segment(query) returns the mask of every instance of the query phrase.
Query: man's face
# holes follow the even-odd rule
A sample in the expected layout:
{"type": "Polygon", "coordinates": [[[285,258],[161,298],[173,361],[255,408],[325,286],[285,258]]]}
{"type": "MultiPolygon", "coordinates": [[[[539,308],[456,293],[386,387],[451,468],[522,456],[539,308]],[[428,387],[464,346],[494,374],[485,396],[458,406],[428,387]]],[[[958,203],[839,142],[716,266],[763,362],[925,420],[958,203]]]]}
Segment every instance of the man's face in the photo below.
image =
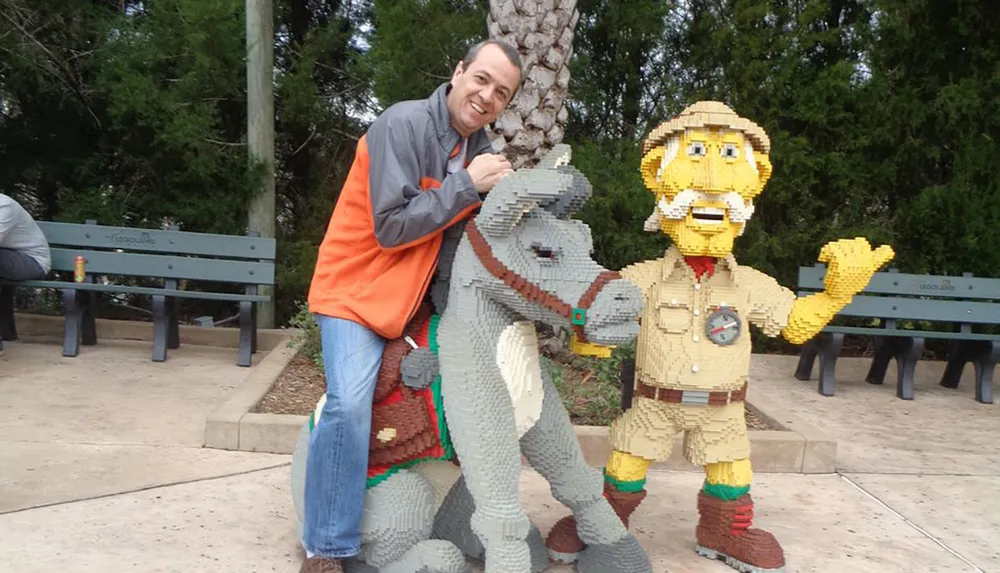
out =
{"type": "Polygon", "coordinates": [[[447,97],[447,104],[450,112],[452,124],[463,136],[467,136],[495,120],[510,100],[520,82],[520,70],[509,61],[500,48],[489,44],[480,50],[477,57],[466,69],[460,61],[451,79],[452,88],[447,97]]]}
{"type": "Polygon", "coordinates": [[[752,200],[761,190],[771,175],[771,166],[765,153],[755,152],[742,132],[703,128],[692,128],[670,138],[666,143],[648,152],[642,161],[641,168],[644,184],[656,195],[660,229],[669,236],[684,255],[693,256],[704,255],[722,257],[732,252],[734,239],[741,234],[753,211],[752,200]]]}

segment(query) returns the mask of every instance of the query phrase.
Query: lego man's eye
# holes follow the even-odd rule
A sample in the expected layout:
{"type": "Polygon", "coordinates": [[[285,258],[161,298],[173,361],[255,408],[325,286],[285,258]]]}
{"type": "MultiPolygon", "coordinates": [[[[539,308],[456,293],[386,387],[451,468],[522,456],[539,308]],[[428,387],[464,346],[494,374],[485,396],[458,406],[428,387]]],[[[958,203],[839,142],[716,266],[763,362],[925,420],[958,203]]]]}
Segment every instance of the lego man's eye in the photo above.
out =
{"type": "Polygon", "coordinates": [[[734,159],[738,157],[738,148],[735,144],[731,143],[727,143],[722,146],[720,153],[723,158],[730,159],[734,159]]]}
{"type": "Polygon", "coordinates": [[[706,152],[706,147],[704,143],[705,142],[695,141],[688,146],[688,152],[689,156],[696,157],[700,157],[705,156],[706,152]]]}

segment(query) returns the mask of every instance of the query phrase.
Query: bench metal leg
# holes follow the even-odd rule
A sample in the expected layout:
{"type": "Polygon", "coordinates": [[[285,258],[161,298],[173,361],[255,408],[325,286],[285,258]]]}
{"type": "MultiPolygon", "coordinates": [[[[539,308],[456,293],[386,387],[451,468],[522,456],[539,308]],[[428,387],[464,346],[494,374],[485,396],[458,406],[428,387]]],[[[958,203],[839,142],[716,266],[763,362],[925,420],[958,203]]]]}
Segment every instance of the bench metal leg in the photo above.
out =
{"type": "Polygon", "coordinates": [[[952,389],[958,388],[959,384],[965,365],[971,358],[969,354],[970,346],[958,340],[954,340],[949,343],[948,357],[946,366],[939,384],[944,387],[952,389]]]}
{"type": "Polygon", "coordinates": [[[895,351],[894,338],[876,336],[874,342],[875,351],[869,371],[865,379],[870,384],[879,385],[883,384],[889,363],[893,359],[895,351]]]}
{"type": "Polygon", "coordinates": [[[923,353],[924,347],[924,340],[922,337],[902,338],[898,344],[899,349],[896,355],[897,367],[897,397],[901,399],[912,400],[914,396],[913,381],[915,366],[919,361],[923,353]]]}
{"type": "Polygon", "coordinates": [[[996,364],[1000,358],[1000,342],[992,341],[982,345],[983,351],[973,357],[975,367],[976,381],[976,401],[985,404],[993,404],[992,396],[993,376],[996,364]]]}
{"type": "Polygon", "coordinates": [[[844,335],[840,333],[821,332],[801,347],[799,359],[794,375],[799,380],[810,380],[815,360],[819,357],[819,371],[818,392],[825,396],[833,396],[835,392],[835,378],[836,362],[842,348],[844,335]]]}
{"type": "Polygon", "coordinates": [[[153,305],[153,340],[152,361],[157,362],[164,362],[167,356],[168,336],[169,328],[165,297],[162,295],[153,295],[152,299],[153,305]]]}
{"type": "Polygon", "coordinates": [[[821,333],[819,345],[820,370],[819,375],[818,390],[821,395],[826,396],[834,396],[835,376],[836,361],[842,349],[844,335],[841,333],[821,333]]]}
{"type": "Polygon", "coordinates": [[[876,338],[876,351],[866,379],[867,383],[879,385],[883,384],[889,362],[895,358],[897,369],[897,398],[912,400],[914,395],[913,386],[913,379],[916,364],[920,361],[924,348],[924,339],[920,337],[887,337],[876,338]]]}
{"type": "Polygon", "coordinates": [[[815,337],[808,341],[801,347],[800,352],[799,361],[796,369],[794,375],[796,379],[805,381],[810,379],[813,367],[817,353],[818,345],[815,337]]]}
{"type": "Polygon", "coordinates": [[[62,292],[64,312],[64,329],[63,352],[63,357],[74,357],[78,356],[81,339],[81,329],[82,317],[80,305],[78,300],[80,292],[73,289],[63,289],[62,292]]]}
{"type": "Polygon", "coordinates": [[[975,371],[976,397],[977,402],[988,404],[993,404],[992,396],[993,376],[996,364],[1000,358],[1000,342],[994,341],[963,341],[952,342],[947,365],[940,382],[941,386],[949,388],[957,388],[966,363],[972,361],[975,371]]]}
{"type": "Polygon", "coordinates": [[[18,336],[16,331],[16,327],[14,313],[14,296],[16,287],[10,285],[0,286],[0,340],[17,340],[18,336]]]}
{"type": "Polygon", "coordinates": [[[83,301],[80,308],[81,316],[81,340],[83,345],[93,346],[97,344],[96,315],[96,293],[92,292],[79,292],[77,299],[83,301]]]}
{"type": "Polygon", "coordinates": [[[251,303],[252,309],[252,316],[251,349],[251,354],[256,354],[258,349],[258,337],[257,328],[258,320],[257,322],[258,307],[258,303],[251,303]]]}
{"type": "Polygon", "coordinates": [[[251,366],[251,361],[253,342],[253,338],[256,327],[254,323],[253,310],[253,304],[249,301],[240,301],[239,320],[240,327],[239,336],[239,351],[237,365],[247,367],[251,366]]]}

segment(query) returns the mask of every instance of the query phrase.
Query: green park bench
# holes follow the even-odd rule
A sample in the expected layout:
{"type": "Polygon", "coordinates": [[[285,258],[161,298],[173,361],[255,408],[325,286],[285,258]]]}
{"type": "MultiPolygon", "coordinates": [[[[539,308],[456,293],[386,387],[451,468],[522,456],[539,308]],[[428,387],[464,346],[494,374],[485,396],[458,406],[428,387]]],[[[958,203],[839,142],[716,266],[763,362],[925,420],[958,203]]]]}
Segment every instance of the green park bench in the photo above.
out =
{"type": "Polygon", "coordinates": [[[94,309],[94,295],[99,292],[144,295],[152,297],[153,361],[166,361],[167,349],[179,349],[178,299],[191,299],[230,301],[238,304],[239,340],[237,365],[250,367],[251,357],[257,350],[257,304],[269,301],[269,296],[258,294],[258,286],[274,284],[276,239],[256,236],[239,236],[100,225],[90,221],[84,224],[38,221],[49,242],[51,249],[51,272],[47,280],[0,281],[0,338],[13,341],[18,338],[14,316],[14,290],[18,287],[52,288],[62,291],[64,320],[63,357],[78,356],[80,344],[91,345],[98,343],[94,309]],[[181,289],[180,280],[189,286],[200,282],[233,284],[238,292],[221,292],[181,289]],[[85,258],[85,280],[81,283],[74,282],[71,274],[62,278],[54,275],[73,272],[77,255],[85,258]],[[152,282],[151,286],[107,282],[109,276],[133,277],[133,282],[152,282]]]}
{"type": "MultiPolygon", "coordinates": [[[[976,400],[981,403],[992,403],[993,370],[1000,356],[1000,335],[973,331],[973,326],[1000,325],[1000,279],[972,277],[970,273],[959,276],[904,274],[892,269],[875,274],[867,287],[836,316],[863,320],[864,326],[841,326],[832,323],[802,347],[795,377],[800,380],[810,380],[816,355],[820,358],[818,392],[826,397],[834,395],[836,360],[842,348],[844,334],[874,336],[875,352],[865,381],[872,384],[882,384],[890,360],[895,358],[897,366],[897,396],[902,399],[913,399],[913,378],[915,367],[923,353],[925,339],[942,339],[950,341],[946,367],[939,384],[945,387],[957,388],[966,362],[974,363],[976,383],[976,400]]],[[[818,264],[812,267],[800,267],[798,286],[800,296],[822,291],[826,265],[818,264]]]]}

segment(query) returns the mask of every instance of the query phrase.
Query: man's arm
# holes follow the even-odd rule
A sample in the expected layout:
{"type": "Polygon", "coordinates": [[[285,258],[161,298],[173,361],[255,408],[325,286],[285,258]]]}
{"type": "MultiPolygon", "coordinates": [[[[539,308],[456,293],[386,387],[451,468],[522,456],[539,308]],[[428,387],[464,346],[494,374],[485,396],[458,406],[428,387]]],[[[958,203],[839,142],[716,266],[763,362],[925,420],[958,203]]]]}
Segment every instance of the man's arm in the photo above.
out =
{"type": "Polygon", "coordinates": [[[369,191],[376,239],[383,249],[390,251],[406,248],[422,243],[439,234],[446,228],[469,213],[481,204],[481,199],[468,171],[464,169],[446,177],[439,187],[421,190],[431,182],[422,179],[419,159],[421,146],[429,144],[424,136],[417,140],[411,123],[404,117],[384,117],[376,121],[366,136],[369,159],[369,191]]]}

